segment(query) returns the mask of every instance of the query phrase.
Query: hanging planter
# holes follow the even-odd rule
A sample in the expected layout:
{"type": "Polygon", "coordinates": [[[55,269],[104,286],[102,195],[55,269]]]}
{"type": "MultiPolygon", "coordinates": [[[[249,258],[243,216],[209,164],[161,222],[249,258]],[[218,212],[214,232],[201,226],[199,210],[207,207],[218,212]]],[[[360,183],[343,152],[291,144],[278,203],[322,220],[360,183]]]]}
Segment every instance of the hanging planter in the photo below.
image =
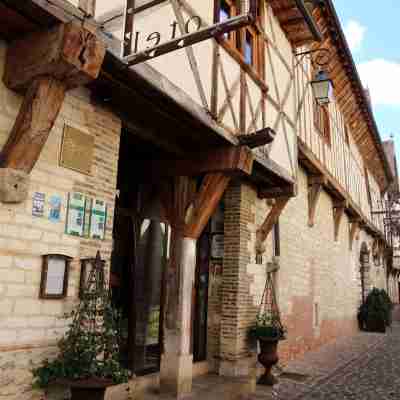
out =
{"type": "Polygon", "coordinates": [[[276,299],[274,283],[272,273],[275,271],[269,270],[267,273],[267,279],[255,325],[250,329],[250,335],[258,340],[260,347],[260,352],[258,356],[258,361],[264,366],[265,370],[264,374],[258,379],[258,384],[271,386],[277,383],[277,379],[273,375],[271,371],[273,366],[277,364],[279,360],[278,353],[278,345],[280,340],[284,340],[286,336],[286,330],[281,322],[279,309],[276,299]]]}
{"type": "Polygon", "coordinates": [[[91,271],[84,287],[80,302],[76,309],[65,317],[73,319],[66,334],[58,343],[59,351],[58,357],[54,361],[45,360],[40,367],[34,370],[33,374],[35,379],[34,386],[44,388],[53,383],[68,386],[71,390],[71,400],[103,400],[106,388],[112,385],[128,382],[128,371],[121,367],[119,360],[119,351],[117,339],[116,316],[111,304],[108,290],[104,277],[104,265],[98,252],[91,271]]]}

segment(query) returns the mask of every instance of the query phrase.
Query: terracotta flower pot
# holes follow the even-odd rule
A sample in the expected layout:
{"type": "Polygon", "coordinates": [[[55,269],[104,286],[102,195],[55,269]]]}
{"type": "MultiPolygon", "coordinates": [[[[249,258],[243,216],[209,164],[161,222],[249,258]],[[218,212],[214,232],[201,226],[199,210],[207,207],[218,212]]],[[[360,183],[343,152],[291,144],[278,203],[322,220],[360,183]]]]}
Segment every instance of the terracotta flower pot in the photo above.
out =
{"type": "Polygon", "coordinates": [[[258,379],[258,384],[272,386],[278,382],[271,372],[272,367],[278,363],[279,359],[277,351],[279,339],[265,338],[258,338],[260,345],[260,353],[258,356],[258,361],[264,366],[265,370],[264,374],[258,379]]]}
{"type": "Polygon", "coordinates": [[[59,380],[59,383],[70,387],[71,393],[71,400],[104,400],[105,392],[107,388],[113,384],[112,380],[107,379],[95,378],[89,378],[91,379],[73,380],[59,380]]]}

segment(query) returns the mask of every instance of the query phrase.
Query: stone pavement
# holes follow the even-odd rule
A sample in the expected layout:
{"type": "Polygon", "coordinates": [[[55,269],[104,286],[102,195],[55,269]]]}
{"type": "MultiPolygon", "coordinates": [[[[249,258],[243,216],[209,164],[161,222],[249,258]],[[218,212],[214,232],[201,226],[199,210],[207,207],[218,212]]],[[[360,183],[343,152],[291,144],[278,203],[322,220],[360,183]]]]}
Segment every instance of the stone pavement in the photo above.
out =
{"type": "MultiPolygon", "coordinates": [[[[400,399],[400,306],[395,311],[393,327],[384,334],[378,334],[361,332],[354,336],[340,339],[317,350],[309,353],[301,359],[291,362],[278,374],[280,382],[273,389],[257,385],[257,392],[250,397],[242,395],[249,388],[245,381],[225,378],[214,375],[209,375],[194,379],[193,385],[193,393],[186,398],[192,400],[365,400],[385,400],[400,399]]],[[[157,400],[165,398],[156,393],[148,393],[139,400],[157,400]]]]}
{"type": "Polygon", "coordinates": [[[259,387],[253,399],[284,400],[379,400],[400,399],[400,307],[395,311],[393,327],[385,334],[360,333],[354,337],[336,341],[337,342],[325,346],[318,351],[310,353],[300,360],[290,363],[284,370],[280,377],[280,383],[270,392],[259,387]]]}

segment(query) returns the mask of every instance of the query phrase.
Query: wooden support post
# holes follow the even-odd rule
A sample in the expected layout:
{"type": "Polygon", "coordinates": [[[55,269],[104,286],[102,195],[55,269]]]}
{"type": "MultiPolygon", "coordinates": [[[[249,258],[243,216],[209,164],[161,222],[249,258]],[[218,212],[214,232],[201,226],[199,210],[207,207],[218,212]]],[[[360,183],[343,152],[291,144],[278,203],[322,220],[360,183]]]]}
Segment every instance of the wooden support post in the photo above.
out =
{"type": "Polygon", "coordinates": [[[352,250],[353,248],[354,239],[358,239],[359,238],[359,234],[361,227],[361,219],[357,218],[356,219],[350,220],[349,240],[349,249],[352,250]]]}
{"type": "Polygon", "coordinates": [[[275,200],[265,220],[261,226],[256,233],[256,250],[257,254],[263,254],[265,251],[264,243],[276,222],[277,222],[283,210],[291,197],[283,197],[275,199],[275,200]]]}
{"type": "Polygon", "coordinates": [[[26,94],[14,125],[9,137],[1,153],[1,166],[4,168],[10,168],[23,171],[29,174],[38,159],[61,108],[66,92],[66,88],[64,84],[55,78],[47,77],[40,77],[33,81],[26,94]]]}
{"type": "Polygon", "coordinates": [[[347,207],[348,207],[348,203],[346,201],[343,201],[339,202],[335,202],[333,208],[334,229],[334,239],[337,243],[340,230],[341,221],[347,207]]]}
{"type": "Polygon", "coordinates": [[[229,182],[230,177],[220,173],[206,174],[197,194],[195,181],[185,176],[174,177],[172,188],[166,190],[163,199],[164,205],[172,230],[170,245],[170,257],[167,268],[167,275],[165,291],[166,295],[163,319],[164,323],[163,352],[161,359],[160,376],[160,388],[162,392],[169,393],[179,396],[190,393],[192,386],[192,368],[193,358],[190,347],[192,317],[191,312],[196,260],[196,246],[197,240],[214,212],[229,182]]]}
{"type": "Polygon", "coordinates": [[[315,215],[319,199],[322,192],[323,188],[327,183],[327,178],[323,175],[319,176],[310,176],[308,186],[308,210],[309,210],[308,214],[309,218],[308,225],[313,228],[315,221],[315,215]]]}
{"type": "MultiPolygon", "coordinates": [[[[0,167],[11,171],[0,175],[10,178],[18,175],[19,181],[24,173],[26,182],[20,182],[19,187],[26,188],[29,175],[40,155],[61,108],[67,90],[87,83],[97,78],[105,55],[105,47],[93,34],[82,27],[69,22],[45,32],[37,32],[8,45],[4,76],[3,81],[9,89],[26,93],[16,121],[0,156],[0,167]]],[[[24,195],[13,188],[13,193],[7,193],[8,188],[13,187],[7,180],[7,185],[0,188],[1,196],[0,200],[5,202],[11,199],[15,202],[24,201],[24,195]]]]}

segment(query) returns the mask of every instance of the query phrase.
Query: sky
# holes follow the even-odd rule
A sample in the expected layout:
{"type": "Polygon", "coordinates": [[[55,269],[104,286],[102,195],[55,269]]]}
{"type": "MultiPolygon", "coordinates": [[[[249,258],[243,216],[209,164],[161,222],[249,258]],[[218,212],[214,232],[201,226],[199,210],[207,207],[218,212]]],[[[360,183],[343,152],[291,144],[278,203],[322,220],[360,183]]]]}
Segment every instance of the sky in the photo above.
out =
{"type": "Polygon", "coordinates": [[[393,134],[396,143],[397,159],[400,160],[400,47],[399,39],[400,35],[400,0],[380,0],[376,2],[372,0],[333,0],[337,12],[341,21],[344,31],[363,83],[370,90],[374,113],[382,139],[388,139],[393,134]]]}

